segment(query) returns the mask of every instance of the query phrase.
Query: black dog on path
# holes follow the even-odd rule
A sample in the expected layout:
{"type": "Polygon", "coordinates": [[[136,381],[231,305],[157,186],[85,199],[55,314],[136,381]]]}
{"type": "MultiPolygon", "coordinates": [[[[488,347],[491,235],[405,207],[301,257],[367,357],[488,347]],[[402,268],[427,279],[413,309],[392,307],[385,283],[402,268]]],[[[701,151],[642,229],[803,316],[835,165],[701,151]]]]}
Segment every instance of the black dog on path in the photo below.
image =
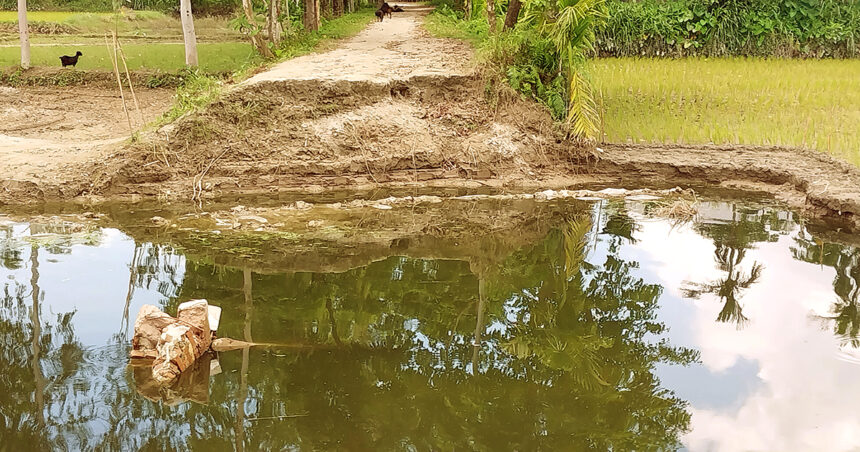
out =
{"type": "Polygon", "coordinates": [[[384,16],[388,14],[389,20],[392,16],[391,13],[395,10],[387,2],[383,2],[382,6],[375,12],[376,17],[382,22],[384,16]]]}

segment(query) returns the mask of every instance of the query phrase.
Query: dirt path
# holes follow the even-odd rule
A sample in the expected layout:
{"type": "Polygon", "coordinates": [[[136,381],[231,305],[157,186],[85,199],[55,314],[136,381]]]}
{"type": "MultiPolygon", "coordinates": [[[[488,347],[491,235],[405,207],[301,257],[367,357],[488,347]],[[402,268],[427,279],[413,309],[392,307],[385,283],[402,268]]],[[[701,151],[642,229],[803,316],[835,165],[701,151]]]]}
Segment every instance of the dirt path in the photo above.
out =
{"type": "Polygon", "coordinates": [[[418,76],[445,76],[466,75],[470,70],[471,49],[460,41],[436,39],[430,36],[422,26],[423,18],[433,7],[409,5],[404,7],[406,11],[392,14],[392,19],[385,18],[383,22],[374,22],[358,35],[329,52],[313,54],[286,61],[246,81],[248,85],[269,81],[308,80],[329,80],[387,82],[395,80],[406,80],[418,76]]]}

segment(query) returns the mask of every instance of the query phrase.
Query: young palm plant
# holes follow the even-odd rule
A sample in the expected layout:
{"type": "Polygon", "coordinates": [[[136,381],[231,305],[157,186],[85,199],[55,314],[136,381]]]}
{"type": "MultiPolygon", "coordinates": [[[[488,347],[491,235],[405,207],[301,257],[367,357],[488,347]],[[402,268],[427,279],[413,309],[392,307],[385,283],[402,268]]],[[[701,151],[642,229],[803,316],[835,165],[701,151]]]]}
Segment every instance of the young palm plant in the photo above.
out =
{"type": "Polygon", "coordinates": [[[590,140],[594,138],[598,130],[597,123],[599,114],[590,84],[585,74],[586,57],[594,50],[595,28],[608,17],[607,11],[603,0],[537,0],[529,4],[523,22],[534,24],[541,35],[553,43],[559,62],[559,69],[567,82],[567,114],[566,121],[571,135],[579,139],[590,140]]]}

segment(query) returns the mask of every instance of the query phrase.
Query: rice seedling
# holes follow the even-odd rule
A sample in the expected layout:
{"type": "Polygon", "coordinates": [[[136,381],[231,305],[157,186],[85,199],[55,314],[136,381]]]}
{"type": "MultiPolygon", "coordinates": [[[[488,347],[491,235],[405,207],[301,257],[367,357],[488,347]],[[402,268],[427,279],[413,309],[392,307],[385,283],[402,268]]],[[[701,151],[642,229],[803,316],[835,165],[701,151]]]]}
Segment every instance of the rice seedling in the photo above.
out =
{"type": "Polygon", "coordinates": [[[806,60],[727,58],[649,59],[609,58],[591,61],[591,70],[596,89],[602,96],[605,140],[611,142],[777,145],[816,149],[860,165],[860,60],[806,60]]]}

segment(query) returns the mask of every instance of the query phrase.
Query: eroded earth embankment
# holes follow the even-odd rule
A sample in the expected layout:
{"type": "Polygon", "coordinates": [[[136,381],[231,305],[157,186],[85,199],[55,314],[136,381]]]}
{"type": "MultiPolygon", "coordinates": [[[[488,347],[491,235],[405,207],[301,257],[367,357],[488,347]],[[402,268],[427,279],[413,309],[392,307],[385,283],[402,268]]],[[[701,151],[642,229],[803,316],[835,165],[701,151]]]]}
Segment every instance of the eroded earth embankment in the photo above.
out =
{"type": "Polygon", "coordinates": [[[596,150],[583,150],[564,140],[543,108],[500,89],[471,70],[471,52],[463,43],[429,37],[421,25],[426,10],[416,7],[390,20],[372,25],[336,49],[287,61],[234,87],[203,111],[190,114],[163,128],[144,134],[138,143],[98,150],[97,157],[55,172],[48,161],[42,169],[24,174],[5,168],[0,183],[0,201],[13,203],[55,199],[102,199],[115,197],[204,198],[236,193],[315,192],[333,189],[385,187],[487,187],[509,191],[599,185],[634,187],[646,185],[707,184],[769,192],[810,214],[835,217],[860,227],[860,170],[813,151],[759,147],[602,145],[596,150]]]}

